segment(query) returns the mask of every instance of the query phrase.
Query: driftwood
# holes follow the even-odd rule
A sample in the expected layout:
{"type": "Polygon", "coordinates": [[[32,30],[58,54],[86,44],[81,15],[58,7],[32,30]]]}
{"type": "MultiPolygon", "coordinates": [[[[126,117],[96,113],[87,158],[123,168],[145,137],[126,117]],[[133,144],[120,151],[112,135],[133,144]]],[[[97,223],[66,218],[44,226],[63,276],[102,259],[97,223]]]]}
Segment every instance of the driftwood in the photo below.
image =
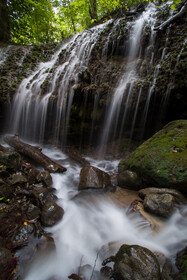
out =
{"type": "Polygon", "coordinates": [[[41,152],[42,151],[38,148],[28,144],[21,141],[17,135],[13,136],[6,136],[4,137],[4,141],[14,148],[17,151],[23,155],[27,156],[32,159],[38,163],[51,173],[57,173],[57,172],[61,173],[66,171],[66,168],[56,163],[49,158],[41,152]]]}
{"type": "Polygon", "coordinates": [[[78,153],[77,152],[66,149],[65,153],[72,159],[77,162],[83,166],[89,166],[90,164],[89,162],[78,153]]]}
{"type": "Polygon", "coordinates": [[[69,275],[68,277],[69,279],[78,280],[85,280],[78,275],[73,273],[74,274],[69,275]]]}
{"type": "Polygon", "coordinates": [[[160,25],[160,26],[154,28],[155,31],[162,31],[166,29],[170,24],[174,22],[179,18],[181,17],[186,13],[187,9],[187,2],[185,2],[185,3],[182,7],[180,11],[178,13],[171,17],[160,25]]]}

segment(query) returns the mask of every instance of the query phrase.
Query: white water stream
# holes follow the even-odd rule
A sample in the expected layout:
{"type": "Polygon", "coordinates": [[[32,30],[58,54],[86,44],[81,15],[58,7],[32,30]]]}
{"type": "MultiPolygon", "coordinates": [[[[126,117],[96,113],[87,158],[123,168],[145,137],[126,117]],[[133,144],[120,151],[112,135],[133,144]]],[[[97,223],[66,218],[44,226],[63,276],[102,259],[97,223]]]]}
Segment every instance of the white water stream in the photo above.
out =
{"type": "MultiPolygon", "coordinates": [[[[92,199],[81,197],[72,200],[78,193],[77,188],[79,181],[79,177],[80,167],[76,164],[71,163],[65,154],[55,148],[43,149],[50,157],[67,167],[67,172],[63,174],[53,174],[53,183],[59,198],[58,202],[63,208],[65,212],[64,216],[61,222],[49,229],[54,237],[56,246],[56,253],[47,255],[41,255],[39,259],[30,267],[24,280],[48,280],[50,279],[67,280],[69,275],[73,273],[84,275],[85,279],[100,279],[98,275],[93,273],[93,266],[95,271],[99,271],[103,260],[113,254],[109,249],[108,243],[113,242],[118,245],[115,251],[119,248],[120,244],[137,244],[149,248],[150,250],[160,252],[171,258],[187,243],[187,216],[182,214],[187,211],[187,207],[176,211],[172,217],[166,222],[162,231],[157,234],[153,234],[148,224],[138,216],[133,218],[126,215],[126,209],[116,205],[108,198],[104,196],[96,194],[92,195],[92,199]]],[[[110,161],[100,161],[89,159],[91,164],[109,172],[116,172],[118,161],[108,162],[110,161]]]]}

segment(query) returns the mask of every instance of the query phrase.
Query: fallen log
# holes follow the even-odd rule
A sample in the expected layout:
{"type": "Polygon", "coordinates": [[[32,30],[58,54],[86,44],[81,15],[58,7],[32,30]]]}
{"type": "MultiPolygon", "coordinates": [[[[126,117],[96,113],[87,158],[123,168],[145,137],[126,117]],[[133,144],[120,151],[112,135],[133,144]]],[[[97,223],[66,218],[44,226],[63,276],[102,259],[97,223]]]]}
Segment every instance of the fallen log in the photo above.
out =
{"type": "Polygon", "coordinates": [[[4,137],[4,141],[14,148],[17,151],[23,155],[27,156],[32,159],[38,163],[51,173],[62,173],[66,171],[67,169],[51,160],[50,158],[43,154],[39,148],[28,144],[23,142],[19,139],[18,135],[14,135],[16,136],[6,136],[4,137]]]}
{"type": "Polygon", "coordinates": [[[0,144],[0,151],[2,151],[4,153],[10,152],[11,151],[7,148],[6,148],[0,144]]]}
{"type": "Polygon", "coordinates": [[[77,152],[66,149],[65,152],[69,157],[80,164],[82,165],[80,166],[89,166],[90,164],[89,162],[78,153],[77,152]]]}

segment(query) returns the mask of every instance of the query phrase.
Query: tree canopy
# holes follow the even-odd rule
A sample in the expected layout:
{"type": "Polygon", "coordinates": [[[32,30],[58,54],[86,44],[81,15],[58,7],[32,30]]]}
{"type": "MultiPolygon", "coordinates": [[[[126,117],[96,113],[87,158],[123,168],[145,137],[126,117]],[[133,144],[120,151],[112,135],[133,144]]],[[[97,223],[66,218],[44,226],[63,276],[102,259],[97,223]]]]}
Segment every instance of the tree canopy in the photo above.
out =
{"type": "MultiPolygon", "coordinates": [[[[7,42],[9,41],[21,44],[44,43],[48,43],[60,41],[61,39],[74,33],[79,32],[90,26],[94,22],[99,20],[117,9],[124,8],[128,9],[129,6],[144,2],[148,2],[150,0],[24,0],[20,1],[14,0],[0,0],[0,42],[7,42]]],[[[182,0],[173,0],[173,9],[175,5],[182,0]]]]}

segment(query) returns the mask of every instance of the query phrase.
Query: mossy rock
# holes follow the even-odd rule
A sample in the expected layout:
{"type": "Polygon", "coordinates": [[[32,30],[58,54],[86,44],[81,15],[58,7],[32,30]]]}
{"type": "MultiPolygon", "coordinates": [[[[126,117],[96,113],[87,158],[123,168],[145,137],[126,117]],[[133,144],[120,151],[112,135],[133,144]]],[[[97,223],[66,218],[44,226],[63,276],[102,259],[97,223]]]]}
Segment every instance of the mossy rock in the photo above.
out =
{"type": "Polygon", "coordinates": [[[179,270],[179,274],[177,276],[176,280],[183,280],[187,279],[187,247],[184,248],[184,249],[177,254],[176,259],[176,265],[179,270]]]}
{"type": "Polygon", "coordinates": [[[119,174],[123,172],[128,169],[135,172],[142,178],[144,185],[149,187],[154,186],[163,188],[164,187],[177,189],[184,193],[187,193],[187,120],[178,120],[171,122],[145,142],[141,145],[132,153],[127,157],[120,162],[119,167],[119,174]]]}

